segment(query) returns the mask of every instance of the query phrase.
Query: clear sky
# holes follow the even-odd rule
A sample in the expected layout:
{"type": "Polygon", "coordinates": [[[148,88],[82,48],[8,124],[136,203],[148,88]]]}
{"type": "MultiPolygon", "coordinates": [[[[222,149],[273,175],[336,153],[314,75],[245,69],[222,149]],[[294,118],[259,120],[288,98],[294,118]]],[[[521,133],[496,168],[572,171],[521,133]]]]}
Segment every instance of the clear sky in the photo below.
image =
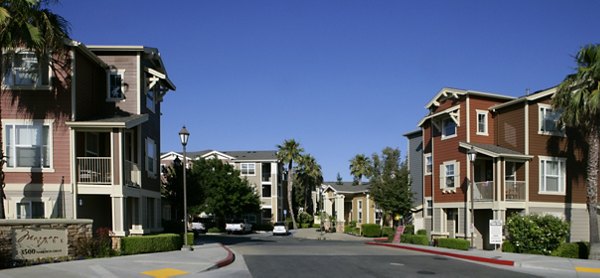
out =
{"type": "Polygon", "coordinates": [[[557,85],[575,66],[573,57],[582,45],[600,42],[599,21],[600,1],[516,0],[489,1],[309,0],[234,0],[192,1],[118,0],[86,1],[64,0],[50,8],[71,22],[72,38],[88,45],[144,45],[158,48],[177,91],[169,93],[162,104],[162,152],[182,150],[177,133],[185,124],[191,134],[187,150],[270,150],[290,137],[296,139],[322,166],[325,180],[335,180],[338,171],[345,180],[351,180],[348,161],[358,153],[369,155],[387,146],[399,148],[406,155],[406,139],[403,134],[415,130],[418,122],[427,112],[424,106],[443,86],[520,96],[528,89],[535,91],[557,85]]]}

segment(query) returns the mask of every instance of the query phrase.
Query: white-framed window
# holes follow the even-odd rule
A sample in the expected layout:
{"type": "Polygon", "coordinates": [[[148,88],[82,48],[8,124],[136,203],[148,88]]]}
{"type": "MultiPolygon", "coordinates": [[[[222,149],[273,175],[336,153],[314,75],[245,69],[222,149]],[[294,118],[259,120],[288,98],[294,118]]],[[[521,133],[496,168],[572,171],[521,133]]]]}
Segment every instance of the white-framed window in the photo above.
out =
{"type": "Polygon", "coordinates": [[[271,184],[262,184],[262,197],[264,198],[271,197],[271,184]]]}
{"type": "Polygon", "coordinates": [[[24,219],[41,218],[45,218],[45,211],[44,202],[36,201],[26,201],[24,200],[17,203],[16,206],[17,219],[24,219]]]}
{"type": "Polygon", "coordinates": [[[550,105],[546,104],[538,104],[539,110],[539,127],[538,132],[539,134],[560,136],[564,135],[564,130],[559,126],[558,122],[560,118],[561,112],[553,109],[550,105]]]}
{"type": "Polygon", "coordinates": [[[565,194],[566,176],[566,158],[554,157],[549,157],[539,156],[540,168],[540,183],[539,194],[546,194],[563,195],[565,194]]]}
{"type": "Polygon", "coordinates": [[[146,94],[146,106],[151,112],[155,112],[155,91],[153,88],[157,88],[157,86],[156,86],[152,88],[149,88],[148,87],[146,94]]]}
{"type": "Polygon", "coordinates": [[[11,169],[27,168],[28,169],[48,169],[52,167],[52,128],[52,120],[35,120],[31,121],[23,120],[7,120],[3,122],[4,131],[5,153],[7,157],[6,168],[11,169]]]}
{"type": "Polygon", "coordinates": [[[424,175],[431,175],[432,173],[433,162],[431,153],[428,153],[424,155],[424,175]]]}
{"type": "Polygon", "coordinates": [[[99,134],[94,132],[87,132],[89,133],[85,133],[85,150],[86,156],[91,157],[98,157],[99,155],[99,134]]]}
{"type": "Polygon", "coordinates": [[[241,175],[248,176],[254,176],[256,172],[256,164],[254,163],[241,163],[240,166],[241,175]]]}
{"type": "Polygon", "coordinates": [[[443,189],[454,189],[458,187],[460,178],[459,171],[459,161],[446,161],[440,165],[440,187],[443,189]]]}
{"type": "Polygon", "coordinates": [[[357,223],[362,223],[362,217],[363,219],[362,210],[362,200],[358,200],[357,204],[358,208],[357,213],[358,211],[357,216],[357,223]]]}
{"type": "Polygon", "coordinates": [[[433,200],[429,197],[427,198],[425,198],[426,204],[426,210],[425,217],[432,217],[433,215],[433,200]]]}
{"type": "Polygon", "coordinates": [[[484,110],[477,110],[477,129],[476,134],[479,135],[488,135],[488,112],[484,110]]]}
{"type": "Polygon", "coordinates": [[[50,72],[49,62],[47,58],[38,57],[33,51],[29,50],[19,49],[19,50],[3,53],[3,58],[5,71],[3,73],[2,84],[9,87],[30,88],[37,88],[48,89],[50,85],[50,72]]]}
{"type": "Polygon", "coordinates": [[[442,120],[442,139],[445,139],[455,137],[457,134],[457,127],[456,122],[451,118],[449,117],[442,120]]]}
{"type": "Polygon", "coordinates": [[[146,138],[146,171],[151,174],[154,175],[156,174],[157,160],[157,151],[155,141],[149,138],[146,138]]]}
{"type": "Polygon", "coordinates": [[[111,69],[109,72],[109,81],[108,79],[109,84],[108,89],[109,87],[108,98],[110,100],[120,100],[124,99],[125,85],[124,80],[124,76],[125,70],[117,69],[111,69]]]}

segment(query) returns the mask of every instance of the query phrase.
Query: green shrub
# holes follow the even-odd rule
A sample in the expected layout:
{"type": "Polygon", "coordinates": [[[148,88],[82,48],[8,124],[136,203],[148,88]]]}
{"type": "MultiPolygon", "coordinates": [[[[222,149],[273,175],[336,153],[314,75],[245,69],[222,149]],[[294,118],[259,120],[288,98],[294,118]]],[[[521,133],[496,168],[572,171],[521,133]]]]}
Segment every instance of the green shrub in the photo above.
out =
{"type": "Polygon", "coordinates": [[[363,236],[368,237],[379,237],[381,234],[381,229],[379,225],[375,224],[362,224],[362,232],[363,236]]]}
{"type": "Polygon", "coordinates": [[[353,227],[350,225],[346,226],[344,226],[344,233],[350,233],[352,232],[354,227],[353,227]]]}
{"type": "MultiPolygon", "coordinates": [[[[298,223],[303,224],[309,224],[313,222],[313,216],[308,213],[304,212],[303,212],[299,214],[297,218],[298,219],[298,223]]],[[[301,227],[303,226],[302,224],[301,227]]]]}
{"type": "Polygon", "coordinates": [[[507,223],[508,239],[514,245],[516,253],[522,253],[541,254],[548,255],[559,247],[562,243],[566,242],[569,232],[569,224],[556,217],[549,215],[539,216],[541,215],[528,215],[524,216],[518,215],[514,215],[508,219],[507,223]]]}
{"type": "Polygon", "coordinates": [[[556,256],[560,257],[569,258],[588,259],[589,251],[589,244],[586,242],[577,242],[575,243],[565,243],[561,244],[558,248],[551,253],[552,256],[556,256]]]}
{"type": "Polygon", "coordinates": [[[509,241],[504,241],[502,245],[502,251],[504,252],[511,253],[515,253],[515,246],[509,241]]]}
{"type": "Polygon", "coordinates": [[[441,238],[437,239],[437,246],[439,247],[443,247],[453,249],[464,250],[468,250],[470,245],[469,241],[464,239],[450,238],[441,238]]]}
{"type": "Polygon", "coordinates": [[[352,220],[351,222],[350,220],[349,226],[355,227],[359,227],[357,225],[357,221],[356,220],[352,220]]]}
{"type": "Polygon", "coordinates": [[[383,227],[382,232],[382,236],[390,238],[388,237],[392,236],[392,238],[395,234],[395,229],[392,227],[383,227]]]}
{"type": "Polygon", "coordinates": [[[312,227],[315,228],[320,229],[320,224],[312,224],[312,227]]]}
{"type": "Polygon", "coordinates": [[[187,237],[187,241],[188,245],[194,245],[194,233],[192,232],[188,232],[187,237]]]}
{"type": "Polygon", "coordinates": [[[180,235],[176,234],[158,234],[160,235],[136,236],[132,236],[123,238],[121,242],[121,251],[123,255],[154,252],[158,252],[176,250],[181,248],[182,244],[182,240],[180,235]]]}
{"type": "Polygon", "coordinates": [[[425,235],[417,235],[403,234],[400,239],[401,242],[404,243],[420,245],[429,245],[429,238],[425,235]]]}
{"type": "Polygon", "coordinates": [[[116,255],[116,251],[112,249],[112,241],[109,235],[110,229],[105,227],[101,227],[96,230],[95,237],[91,238],[85,237],[78,240],[75,246],[75,252],[76,256],[81,257],[92,258],[107,257],[116,255]]]}
{"type": "Polygon", "coordinates": [[[300,226],[301,224],[301,228],[310,228],[310,224],[308,223],[301,223],[300,226]]]}
{"type": "Polygon", "coordinates": [[[414,225],[408,224],[409,225],[405,225],[405,228],[403,234],[408,234],[413,235],[414,233],[414,225]]]}
{"type": "Polygon", "coordinates": [[[417,230],[416,234],[419,235],[427,235],[427,231],[424,229],[420,229],[418,230],[417,230]]]}
{"type": "Polygon", "coordinates": [[[217,227],[212,227],[208,229],[207,232],[210,233],[221,233],[221,230],[217,227]]]}

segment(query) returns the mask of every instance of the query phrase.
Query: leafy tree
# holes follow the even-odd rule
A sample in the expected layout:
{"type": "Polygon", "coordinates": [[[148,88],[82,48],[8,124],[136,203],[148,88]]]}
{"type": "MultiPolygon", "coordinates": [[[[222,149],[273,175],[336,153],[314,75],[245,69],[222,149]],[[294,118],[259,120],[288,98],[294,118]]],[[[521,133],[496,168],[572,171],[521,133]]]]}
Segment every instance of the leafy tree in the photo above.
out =
{"type": "Polygon", "coordinates": [[[558,87],[553,99],[554,107],[562,110],[560,122],[566,126],[574,129],[582,134],[588,146],[586,173],[587,204],[589,223],[590,259],[600,259],[600,239],[598,227],[597,207],[598,203],[598,179],[600,144],[600,44],[584,46],[576,56],[577,68],[576,72],[567,76],[558,87]]]}
{"type": "Polygon", "coordinates": [[[220,160],[212,158],[206,159],[195,160],[191,168],[190,180],[192,180],[192,187],[199,189],[205,193],[205,199],[201,195],[193,196],[188,202],[191,211],[198,213],[203,211],[215,215],[219,224],[223,224],[226,219],[240,217],[245,213],[258,213],[260,209],[260,200],[254,189],[249,185],[247,180],[240,177],[240,172],[231,165],[220,160]]]}
{"type": "MultiPolygon", "coordinates": [[[[181,161],[177,160],[172,165],[164,169],[161,178],[161,195],[164,200],[171,205],[173,209],[172,213],[174,218],[177,219],[183,218],[183,166],[181,161]]],[[[201,182],[194,175],[192,169],[186,169],[186,187],[188,210],[188,214],[196,214],[202,212],[201,206],[206,198],[206,191],[201,182]]]]}
{"type": "Polygon", "coordinates": [[[337,179],[336,184],[339,185],[343,185],[342,179],[343,180],[339,172],[337,174],[336,181],[337,179]]]}
{"type": "Polygon", "coordinates": [[[314,209],[312,206],[312,193],[316,188],[319,185],[323,182],[321,167],[313,156],[309,154],[304,154],[306,155],[301,155],[298,161],[298,171],[296,175],[297,184],[297,188],[300,194],[296,195],[298,200],[300,201],[299,204],[303,204],[303,208],[305,212],[312,213],[314,209]]]}
{"type": "Polygon", "coordinates": [[[300,147],[300,143],[292,139],[284,140],[283,145],[277,145],[278,150],[277,155],[278,159],[284,163],[288,163],[287,170],[288,171],[286,179],[287,179],[287,190],[288,206],[294,229],[297,229],[297,223],[295,217],[294,210],[292,204],[293,181],[295,180],[293,162],[298,160],[300,156],[304,150],[300,147]]]}
{"type": "Polygon", "coordinates": [[[350,160],[350,164],[349,168],[351,173],[354,177],[354,184],[357,185],[362,185],[362,179],[363,177],[367,177],[369,176],[370,166],[370,159],[366,156],[363,154],[358,154],[350,160]]]}
{"type": "MultiPolygon", "coordinates": [[[[46,8],[50,1],[46,0],[5,0],[0,3],[0,52],[11,52],[18,48],[27,48],[33,50],[39,59],[47,57],[52,51],[63,49],[64,39],[68,38],[69,27],[68,23],[65,19],[46,8]]],[[[0,148],[0,203],[5,196],[4,191],[4,171],[3,169],[5,162],[4,150],[0,148]]],[[[4,205],[0,205],[0,219],[5,219],[5,214],[4,205]]],[[[8,68],[3,65],[4,72],[8,68]]],[[[0,145],[2,145],[2,139],[0,136],[0,145]]],[[[0,134],[2,133],[2,129],[0,125],[0,134]]],[[[4,73],[0,77],[0,82],[4,73]]]]}
{"type": "Polygon", "coordinates": [[[375,153],[372,156],[370,187],[370,193],[377,204],[383,211],[385,215],[393,216],[398,215],[404,216],[410,212],[412,194],[410,190],[409,172],[406,162],[400,162],[400,150],[387,147],[382,152],[381,156],[375,153]]]}

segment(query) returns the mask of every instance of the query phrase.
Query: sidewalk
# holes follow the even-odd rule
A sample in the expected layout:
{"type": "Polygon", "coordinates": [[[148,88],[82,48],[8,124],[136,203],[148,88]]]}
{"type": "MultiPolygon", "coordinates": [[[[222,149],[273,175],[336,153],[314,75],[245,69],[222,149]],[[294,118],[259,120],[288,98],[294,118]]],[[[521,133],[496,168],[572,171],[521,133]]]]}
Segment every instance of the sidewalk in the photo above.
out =
{"type": "MultiPolygon", "coordinates": [[[[516,271],[521,271],[544,276],[545,277],[600,277],[600,261],[564,258],[558,257],[526,254],[506,253],[499,251],[475,250],[464,251],[430,246],[426,246],[407,244],[397,244],[381,242],[377,242],[372,239],[359,237],[341,233],[325,233],[326,240],[350,240],[363,241],[367,244],[395,248],[397,248],[445,256],[499,266],[512,268],[516,271]]],[[[299,229],[294,232],[294,237],[316,239],[322,234],[315,229],[299,229]]]]}
{"type": "Polygon", "coordinates": [[[54,263],[0,270],[0,278],[25,277],[47,277],[51,278],[66,277],[166,277],[187,274],[195,276],[209,270],[215,269],[232,263],[234,259],[233,253],[226,247],[218,243],[195,245],[193,251],[175,251],[124,256],[106,258],[80,260],[58,263],[54,263]]]}

